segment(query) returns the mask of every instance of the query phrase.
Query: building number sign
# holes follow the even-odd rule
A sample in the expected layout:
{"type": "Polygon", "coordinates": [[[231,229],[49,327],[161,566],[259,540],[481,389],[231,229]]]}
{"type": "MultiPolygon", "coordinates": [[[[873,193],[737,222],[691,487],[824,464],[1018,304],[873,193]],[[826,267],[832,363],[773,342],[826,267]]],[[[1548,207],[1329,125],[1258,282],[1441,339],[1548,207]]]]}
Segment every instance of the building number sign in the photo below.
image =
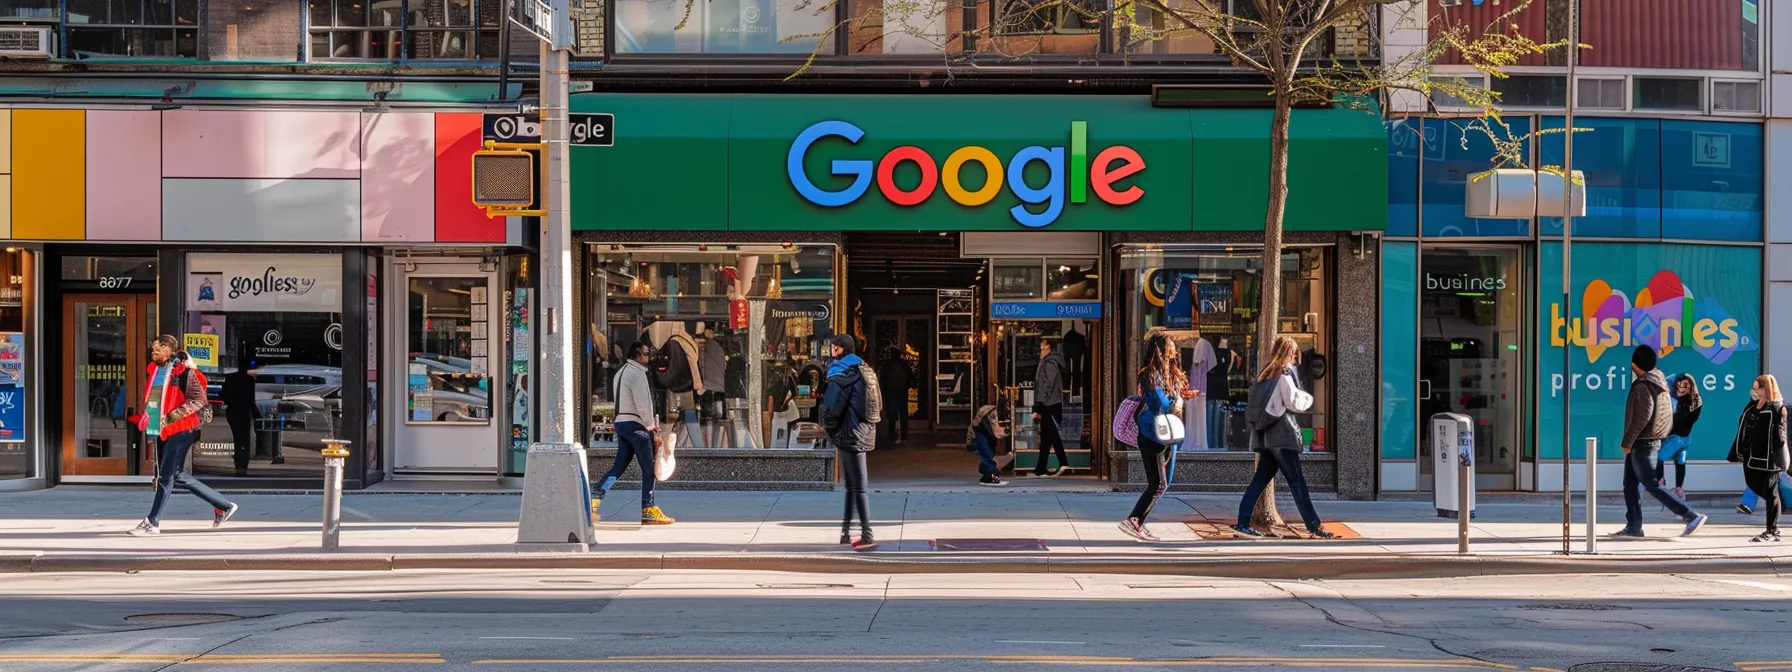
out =
{"type": "Polygon", "coordinates": [[[132,282],[132,278],[128,277],[102,277],[98,279],[98,286],[103,289],[117,289],[128,288],[132,282]]]}

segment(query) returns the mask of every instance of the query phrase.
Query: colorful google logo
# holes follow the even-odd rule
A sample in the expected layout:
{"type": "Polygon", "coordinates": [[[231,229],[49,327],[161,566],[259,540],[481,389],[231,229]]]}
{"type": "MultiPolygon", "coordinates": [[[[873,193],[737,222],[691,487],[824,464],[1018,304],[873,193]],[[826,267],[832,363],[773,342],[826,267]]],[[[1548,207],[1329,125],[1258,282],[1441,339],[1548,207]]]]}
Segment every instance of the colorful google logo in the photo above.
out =
{"type": "Polygon", "coordinates": [[[950,153],[942,166],[924,149],[910,145],[894,148],[875,161],[862,159],[836,159],[831,162],[831,175],[853,178],[850,186],[832,192],[819,187],[807,176],[803,163],[812,146],[824,138],[838,137],[855,144],[865,136],[865,131],[849,122],[832,120],[812,124],[794,139],[787,156],[787,174],[792,185],[805,200],[822,207],[842,207],[858,201],[868,190],[874,175],[881,194],[897,206],[916,206],[931,197],[937,187],[942,187],[951,200],[965,207],[978,207],[993,201],[1002,190],[1005,172],[1007,188],[1022,202],[1008,210],[1016,222],[1034,229],[1052,224],[1061,216],[1066,202],[1079,205],[1088,201],[1088,191],[1109,205],[1122,206],[1136,202],[1145,194],[1143,187],[1117,184],[1147,168],[1139,152],[1127,146],[1111,146],[1100,151],[1091,163],[1087,158],[1087,122],[1072,121],[1068,167],[1065,146],[1028,146],[1015,153],[1004,165],[992,150],[977,145],[963,146],[950,153]],[[913,188],[905,189],[895,183],[894,172],[902,162],[912,162],[920,169],[921,179],[913,188]],[[973,190],[963,183],[961,172],[965,164],[979,163],[987,176],[983,184],[973,190]],[[1046,166],[1048,178],[1044,186],[1034,187],[1023,176],[1028,163],[1036,161],[1046,166]]]}

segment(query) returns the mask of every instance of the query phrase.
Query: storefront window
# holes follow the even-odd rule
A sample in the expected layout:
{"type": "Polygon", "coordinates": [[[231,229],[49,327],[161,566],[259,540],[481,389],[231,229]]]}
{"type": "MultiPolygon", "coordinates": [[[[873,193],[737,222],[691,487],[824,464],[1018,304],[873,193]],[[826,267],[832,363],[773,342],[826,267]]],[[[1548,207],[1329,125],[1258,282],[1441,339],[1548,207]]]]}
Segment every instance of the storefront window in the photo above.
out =
{"type": "Polygon", "coordinates": [[[485,277],[412,277],[408,284],[409,325],[407,403],[407,423],[436,423],[487,424],[491,422],[489,360],[492,326],[485,319],[489,298],[485,277]]]}
{"type": "Polygon", "coordinates": [[[35,477],[35,456],[25,428],[28,409],[43,401],[30,398],[34,394],[26,379],[25,297],[28,252],[9,247],[0,258],[0,480],[35,477]]]}
{"type": "MultiPolygon", "coordinates": [[[[1180,365],[1190,373],[1190,384],[1201,394],[1185,404],[1185,423],[1189,431],[1181,450],[1249,450],[1243,418],[1246,398],[1258,362],[1256,340],[1261,284],[1261,254],[1252,250],[1134,248],[1121,250],[1121,276],[1126,284],[1126,332],[1123,394],[1132,394],[1133,374],[1144,362],[1144,343],[1153,333],[1164,332],[1179,343],[1180,365]]],[[[1328,431],[1331,403],[1327,361],[1331,354],[1331,294],[1325,248],[1290,249],[1282,258],[1282,296],[1279,331],[1301,344],[1300,383],[1316,397],[1312,411],[1296,415],[1309,451],[1329,451],[1328,431]]]]}
{"type": "Polygon", "coordinates": [[[194,471],[201,475],[312,477],[321,475],[323,439],[342,436],[342,271],[340,255],[284,254],[195,254],[189,255],[185,289],[186,315],[184,342],[191,359],[208,377],[208,392],[217,414],[213,422],[204,427],[194,459],[194,471]]]}
{"type": "Polygon", "coordinates": [[[638,339],[653,346],[657,412],[676,434],[679,446],[695,448],[809,448],[801,422],[818,422],[817,405],[822,394],[829,355],[825,342],[833,335],[835,247],[822,245],[631,245],[594,247],[591,259],[588,358],[592,420],[590,446],[614,448],[615,393],[611,384],[630,343],[638,339]]]}

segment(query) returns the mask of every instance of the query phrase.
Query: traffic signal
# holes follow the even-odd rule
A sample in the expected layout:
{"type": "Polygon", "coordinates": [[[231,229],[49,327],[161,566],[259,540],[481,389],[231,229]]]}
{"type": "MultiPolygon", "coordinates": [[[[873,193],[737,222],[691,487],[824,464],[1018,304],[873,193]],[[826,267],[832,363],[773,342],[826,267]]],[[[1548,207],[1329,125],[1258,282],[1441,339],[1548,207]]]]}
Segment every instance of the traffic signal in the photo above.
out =
{"type": "Polygon", "coordinates": [[[488,216],[545,216],[545,211],[539,209],[539,196],[536,177],[542,145],[486,141],[484,149],[476,150],[472,159],[472,200],[475,205],[486,210],[488,216]]]}

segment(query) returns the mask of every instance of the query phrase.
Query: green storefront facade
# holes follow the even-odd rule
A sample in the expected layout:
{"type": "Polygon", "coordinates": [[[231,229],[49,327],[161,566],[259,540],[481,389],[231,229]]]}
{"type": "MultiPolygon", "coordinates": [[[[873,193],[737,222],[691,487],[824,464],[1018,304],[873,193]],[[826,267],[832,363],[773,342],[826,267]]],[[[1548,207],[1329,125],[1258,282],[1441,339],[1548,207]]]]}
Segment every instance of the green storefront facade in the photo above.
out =
{"type": "MultiPolygon", "coordinates": [[[[1203,338],[1241,356],[1228,367],[1235,376],[1254,364],[1244,326],[1215,322],[1197,306],[1227,305],[1226,321],[1250,318],[1252,248],[1260,246],[1267,189],[1269,110],[1154,108],[1150,96],[978,95],[650,94],[590,93],[572,96],[572,112],[614,114],[613,145],[572,150],[572,229],[586,251],[579,260],[592,377],[619,340],[658,331],[649,321],[678,321],[680,331],[738,325],[746,315],[726,315],[733,299],[771,303],[770,315],[788,314],[781,304],[810,300],[827,317],[814,331],[860,330],[848,266],[871,261],[848,254],[854,234],[899,233],[1015,241],[1021,255],[1088,260],[1100,279],[1082,300],[1099,305],[1085,423],[1096,474],[1129,486],[1143,481],[1136,454],[1112,450],[1105,429],[1113,401],[1127,393],[1115,372],[1134,369],[1142,340],[1153,330],[1170,329],[1185,345],[1203,338]],[[1164,296],[1164,278],[1203,285],[1204,296],[1164,296]],[[824,246],[831,273],[822,281],[803,250],[824,246]],[[1073,249],[1041,249],[1042,233],[1075,234],[1073,249]],[[751,275],[759,275],[735,285],[708,269],[751,275]]],[[[1283,316],[1329,359],[1316,449],[1308,467],[1316,490],[1370,497],[1374,470],[1374,425],[1352,426],[1351,417],[1375,418],[1373,402],[1330,383],[1356,371],[1373,376],[1375,348],[1337,348],[1344,337],[1374,337],[1375,257],[1362,238],[1386,227],[1386,136],[1378,114],[1342,107],[1297,110],[1292,124],[1286,232],[1292,248],[1282,271],[1304,305],[1284,304],[1283,316]]],[[[1250,456],[1220,433],[1178,462],[1177,488],[1206,489],[1242,486],[1250,456]]],[[[977,287],[980,331],[996,334],[988,310],[1003,297],[986,285],[977,287]]],[[[594,438],[601,434],[604,392],[589,396],[594,438]]],[[[775,366],[768,361],[749,383],[756,401],[775,366]]],[[[774,356],[788,358],[791,348],[744,338],[774,356]]],[[[776,442],[773,432],[755,424],[748,433],[763,445],[776,442]]],[[[759,421],[773,413],[756,402],[744,413],[759,421]]],[[[760,477],[735,473],[708,484],[760,477]]]]}

